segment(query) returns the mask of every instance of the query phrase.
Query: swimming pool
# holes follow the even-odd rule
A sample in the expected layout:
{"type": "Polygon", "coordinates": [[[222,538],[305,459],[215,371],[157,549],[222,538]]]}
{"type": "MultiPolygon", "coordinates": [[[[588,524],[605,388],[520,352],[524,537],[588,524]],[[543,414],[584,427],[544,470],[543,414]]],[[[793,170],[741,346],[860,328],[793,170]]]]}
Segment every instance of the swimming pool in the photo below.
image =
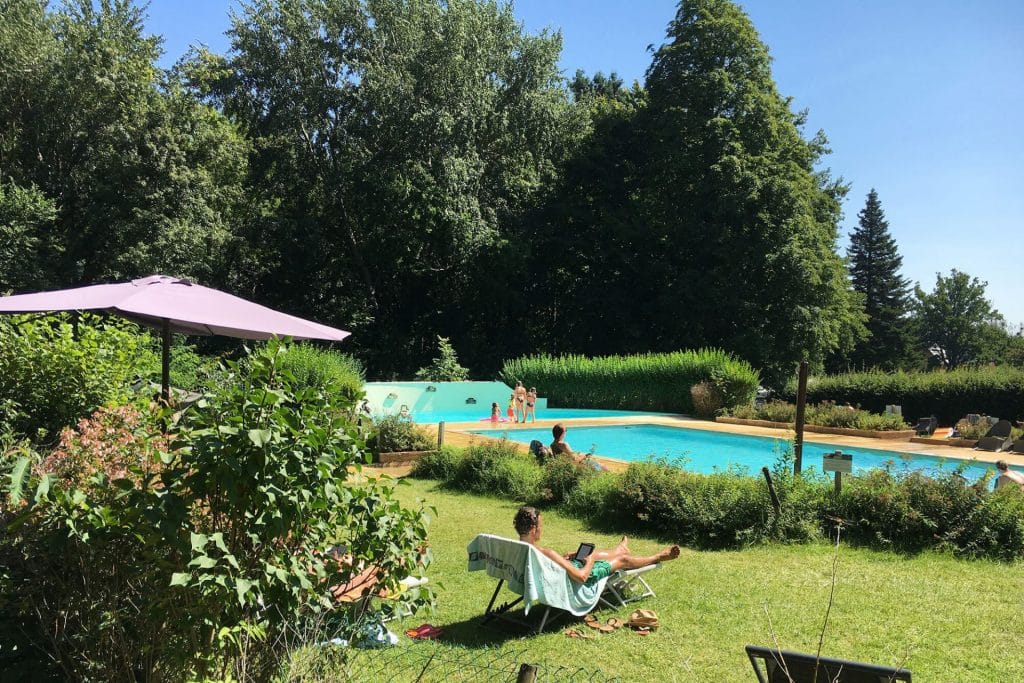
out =
{"type": "MultiPolygon", "coordinates": [[[[480,406],[473,410],[450,410],[416,411],[410,413],[414,422],[482,422],[481,427],[493,425],[489,420],[490,406],[480,406]]],[[[621,411],[593,409],[546,408],[537,412],[537,418],[543,420],[551,420],[620,417],[650,415],[661,415],[660,413],[621,411]]],[[[550,442],[550,428],[539,430],[546,432],[550,442]]],[[[505,417],[505,406],[502,405],[502,417],[505,417]]]]}
{"type": "MultiPolygon", "coordinates": [[[[709,430],[641,424],[583,427],[570,427],[565,435],[574,450],[626,461],[642,461],[652,457],[663,457],[672,460],[681,459],[680,466],[690,471],[709,473],[739,466],[756,475],[762,467],[772,465],[789,444],[786,439],[724,433],[709,430]]],[[[894,464],[897,468],[920,469],[934,473],[941,470],[950,471],[963,461],[918,454],[912,455],[874,449],[832,445],[804,441],[803,462],[805,467],[821,470],[822,454],[840,449],[853,455],[854,472],[894,464]]],[[[547,444],[552,440],[550,429],[479,429],[471,433],[497,438],[505,436],[514,441],[527,444],[535,439],[547,444]]],[[[963,475],[973,481],[995,468],[992,464],[968,462],[963,475]]]]}

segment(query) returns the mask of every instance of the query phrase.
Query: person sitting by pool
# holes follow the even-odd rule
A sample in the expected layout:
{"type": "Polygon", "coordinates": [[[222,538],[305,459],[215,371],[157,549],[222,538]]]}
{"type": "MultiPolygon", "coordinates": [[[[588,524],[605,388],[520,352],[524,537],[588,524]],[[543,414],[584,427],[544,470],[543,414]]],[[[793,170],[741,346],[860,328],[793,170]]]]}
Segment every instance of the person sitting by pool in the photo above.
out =
{"type": "Polygon", "coordinates": [[[551,452],[555,455],[564,455],[577,464],[583,466],[589,466],[596,470],[603,471],[607,469],[605,467],[590,458],[589,454],[585,455],[574,452],[568,443],[564,440],[566,429],[561,423],[556,423],[552,429],[552,433],[554,440],[550,445],[551,452]]]}
{"type": "Polygon", "coordinates": [[[628,570],[637,569],[679,557],[680,551],[678,544],[671,546],[659,553],[649,556],[635,556],[628,550],[628,538],[624,536],[618,545],[610,550],[595,550],[583,561],[572,559],[576,553],[563,555],[554,550],[540,546],[542,523],[540,512],[531,506],[521,506],[514,517],[514,525],[520,541],[528,543],[563,568],[574,581],[591,585],[619,570],[628,570]]]}
{"type": "Polygon", "coordinates": [[[996,464],[998,476],[995,482],[995,489],[997,490],[1012,484],[1017,486],[1019,489],[1024,490],[1024,476],[1019,472],[1010,469],[1008,463],[1004,460],[999,460],[996,464]]]}

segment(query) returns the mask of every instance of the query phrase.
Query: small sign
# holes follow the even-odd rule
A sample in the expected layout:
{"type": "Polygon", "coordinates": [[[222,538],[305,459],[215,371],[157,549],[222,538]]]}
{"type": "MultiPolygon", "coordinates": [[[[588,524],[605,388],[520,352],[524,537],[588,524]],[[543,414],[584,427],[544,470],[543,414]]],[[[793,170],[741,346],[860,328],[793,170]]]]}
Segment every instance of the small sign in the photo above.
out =
{"type": "Polygon", "coordinates": [[[823,471],[828,472],[833,472],[852,473],[852,454],[845,454],[837,450],[836,452],[823,454],[823,471]]]}

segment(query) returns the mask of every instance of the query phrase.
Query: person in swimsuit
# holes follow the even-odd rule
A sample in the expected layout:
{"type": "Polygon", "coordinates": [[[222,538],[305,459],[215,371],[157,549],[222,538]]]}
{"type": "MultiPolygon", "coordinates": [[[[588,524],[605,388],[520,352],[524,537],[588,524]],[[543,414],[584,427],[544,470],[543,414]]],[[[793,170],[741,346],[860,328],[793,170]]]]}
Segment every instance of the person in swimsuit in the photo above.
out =
{"type": "Polygon", "coordinates": [[[537,399],[536,387],[531,387],[526,396],[526,405],[524,422],[532,416],[534,422],[536,422],[535,406],[537,399]]]}
{"type": "Polygon", "coordinates": [[[500,411],[499,406],[497,402],[492,402],[492,406],[491,410],[490,421],[494,422],[498,422],[500,419],[500,411]]]}
{"type": "Polygon", "coordinates": [[[998,476],[995,482],[995,489],[997,490],[1009,485],[1015,485],[1022,490],[1024,490],[1024,475],[1016,471],[1010,469],[1008,463],[1003,460],[999,460],[996,464],[998,476]]]}
{"type": "Polygon", "coordinates": [[[517,381],[514,391],[515,403],[515,422],[525,422],[525,410],[526,390],[521,381],[517,381]]]}
{"type": "Polygon", "coordinates": [[[554,440],[550,445],[551,452],[555,455],[564,455],[580,466],[589,466],[596,470],[601,471],[607,470],[604,466],[592,459],[587,455],[574,452],[568,442],[564,440],[566,429],[560,422],[552,427],[552,433],[554,440]]]}
{"type": "Polygon", "coordinates": [[[515,398],[514,394],[510,394],[510,397],[507,409],[507,416],[510,421],[515,421],[515,398]]]}
{"type": "Polygon", "coordinates": [[[620,542],[614,549],[608,550],[595,549],[584,561],[573,560],[575,552],[563,555],[551,549],[540,546],[542,527],[542,519],[539,511],[529,506],[521,506],[514,517],[514,525],[520,541],[529,543],[564,569],[574,581],[591,585],[619,570],[637,569],[661,562],[678,558],[680,550],[678,545],[673,545],[654,555],[646,556],[634,556],[628,549],[628,538],[624,536],[620,542]]]}

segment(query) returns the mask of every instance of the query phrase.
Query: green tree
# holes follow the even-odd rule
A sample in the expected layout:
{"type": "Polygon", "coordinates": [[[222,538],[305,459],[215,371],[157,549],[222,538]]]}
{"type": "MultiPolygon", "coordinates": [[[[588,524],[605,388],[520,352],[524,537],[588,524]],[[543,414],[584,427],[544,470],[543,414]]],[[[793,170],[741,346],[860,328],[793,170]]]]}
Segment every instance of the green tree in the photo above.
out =
{"type": "Polygon", "coordinates": [[[47,237],[58,249],[50,250],[45,273],[0,273],[0,278],[20,288],[41,283],[66,285],[132,277],[160,271],[212,281],[222,249],[231,237],[231,219],[240,199],[246,146],[224,117],[175,86],[155,64],[161,51],[158,37],[144,35],[142,11],[128,0],[69,0],[50,13],[39,0],[7,0],[0,25],[0,54],[5,64],[0,77],[0,166],[7,181],[51,204],[54,209],[32,230],[47,237]]]}
{"type": "Polygon", "coordinates": [[[954,368],[969,362],[983,360],[981,356],[987,340],[991,338],[991,327],[1004,321],[1002,316],[985,297],[986,283],[953,268],[948,277],[938,273],[934,289],[929,293],[916,286],[915,322],[921,347],[930,351],[943,367],[954,368]]]}
{"type": "Polygon", "coordinates": [[[437,332],[448,329],[459,338],[474,339],[465,329],[506,316],[510,296],[489,289],[496,276],[480,265],[515,240],[511,225],[542,196],[556,174],[568,131],[573,129],[572,109],[558,71],[559,35],[526,35],[507,5],[477,0],[259,0],[246,7],[233,23],[231,52],[225,57],[201,53],[181,68],[197,90],[222,107],[255,141],[249,192],[257,209],[245,235],[249,250],[238,252],[234,267],[244,285],[271,303],[288,304],[290,310],[354,329],[353,340],[370,365],[409,372],[430,358],[437,332]]]}
{"type": "Polygon", "coordinates": [[[766,381],[777,385],[803,357],[819,363],[828,352],[850,345],[863,330],[860,300],[850,289],[844,264],[836,252],[841,200],[848,188],[816,165],[829,150],[822,132],[807,140],[801,134],[806,115],[792,112],[772,80],[768,51],[745,13],[729,0],[683,0],[647,73],[649,103],[639,126],[647,143],[638,197],[647,227],[637,251],[644,268],[632,284],[637,307],[649,321],[649,348],[662,349],[711,345],[730,349],[764,370],[766,381]]]}
{"type": "Polygon", "coordinates": [[[849,364],[858,367],[875,367],[890,370],[903,366],[906,362],[910,343],[909,314],[911,306],[909,281],[900,275],[902,260],[895,241],[889,232],[888,225],[876,191],[871,188],[864,207],[859,213],[858,227],[850,234],[850,245],[847,251],[851,279],[854,290],[862,294],[867,316],[866,327],[871,336],[858,344],[848,356],[849,364]]]}

